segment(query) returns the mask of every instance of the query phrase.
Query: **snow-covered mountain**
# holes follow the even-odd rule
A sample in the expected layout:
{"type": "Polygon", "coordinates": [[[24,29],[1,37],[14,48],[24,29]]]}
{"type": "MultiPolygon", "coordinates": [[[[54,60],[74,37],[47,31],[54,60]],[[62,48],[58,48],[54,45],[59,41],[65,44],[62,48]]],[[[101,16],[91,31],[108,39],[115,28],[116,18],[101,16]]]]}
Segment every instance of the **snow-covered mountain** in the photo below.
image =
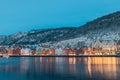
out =
{"type": "Polygon", "coordinates": [[[90,22],[89,22],[82,26],[78,27],[70,27],[60,28],[52,29],[38,30],[34,30],[27,32],[21,32],[7,36],[0,36],[0,45],[8,45],[17,44],[21,45],[34,44],[49,43],[66,44],[70,43],[72,45],[76,44],[81,41],[87,42],[86,43],[87,45],[98,40],[111,40],[118,41],[120,38],[120,12],[116,12],[111,14],[110,14],[96,19],[90,22]]]}
{"type": "MultiPolygon", "coordinates": [[[[34,30],[27,32],[21,32],[7,36],[0,36],[0,43],[1,45],[5,45],[20,44],[24,45],[31,44],[36,44],[50,42],[60,41],[63,40],[71,38],[70,37],[69,33],[70,34],[71,34],[73,30],[74,31],[78,28],[72,27],[69,28],[62,28],[52,29],[38,30],[34,30]]],[[[71,37],[72,39],[72,36],[71,37]]]]}

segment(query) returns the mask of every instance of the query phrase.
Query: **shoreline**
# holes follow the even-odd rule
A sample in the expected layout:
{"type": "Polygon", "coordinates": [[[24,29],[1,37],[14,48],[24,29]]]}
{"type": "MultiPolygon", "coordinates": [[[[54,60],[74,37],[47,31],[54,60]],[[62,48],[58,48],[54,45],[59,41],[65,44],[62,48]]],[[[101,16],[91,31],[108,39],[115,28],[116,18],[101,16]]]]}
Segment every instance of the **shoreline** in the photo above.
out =
{"type": "MultiPolygon", "coordinates": [[[[9,55],[9,57],[120,57],[120,55],[9,55]]],[[[0,57],[3,57],[1,54],[0,57]]]]}

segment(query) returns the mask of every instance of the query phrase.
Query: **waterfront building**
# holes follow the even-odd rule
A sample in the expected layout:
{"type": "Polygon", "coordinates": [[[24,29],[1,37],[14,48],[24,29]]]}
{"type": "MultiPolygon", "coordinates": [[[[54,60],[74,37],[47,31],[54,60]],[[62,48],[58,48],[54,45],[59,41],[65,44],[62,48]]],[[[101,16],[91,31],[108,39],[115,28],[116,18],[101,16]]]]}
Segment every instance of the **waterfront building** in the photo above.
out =
{"type": "Polygon", "coordinates": [[[120,39],[117,44],[117,52],[120,53],[120,39]]]}
{"type": "Polygon", "coordinates": [[[55,54],[55,47],[54,49],[53,47],[49,49],[48,54],[51,55],[55,54]]]}
{"type": "Polygon", "coordinates": [[[34,50],[31,50],[31,54],[34,55],[36,55],[36,49],[32,49],[34,50]]]}
{"type": "Polygon", "coordinates": [[[115,54],[117,50],[117,46],[115,42],[113,41],[104,41],[100,42],[99,40],[94,43],[92,43],[92,54],[99,54],[97,55],[101,54],[99,55],[111,54],[115,54]]]}
{"type": "Polygon", "coordinates": [[[92,54],[92,48],[90,47],[84,47],[83,46],[82,51],[84,55],[88,55],[92,54]]]}
{"type": "Polygon", "coordinates": [[[0,47],[0,54],[3,55],[3,54],[7,54],[7,50],[6,47],[0,47]]]}
{"type": "Polygon", "coordinates": [[[8,55],[12,55],[13,53],[13,51],[11,47],[8,47],[7,55],[8,53],[8,55]]]}
{"type": "Polygon", "coordinates": [[[17,55],[21,55],[21,48],[20,47],[16,47],[15,50],[15,54],[17,55]]]}
{"type": "Polygon", "coordinates": [[[23,47],[21,50],[21,54],[24,55],[30,55],[31,53],[29,48],[27,47],[23,47]]]}
{"type": "Polygon", "coordinates": [[[41,47],[40,47],[36,49],[36,53],[37,55],[41,55],[42,53],[43,48],[41,47]]]}
{"type": "Polygon", "coordinates": [[[76,54],[79,55],[85,54],[84,53],[84,48],[77,48],[76,50],[76,54]]]}
{"type": "Polygon", "coordinates": [[[2,50],[0,46],[0,55],[2,55],[2,50]]]}
{"type": "Polygon", "coordinates": [[[63,47],[65,48],[62,48],[62,55],[67,55],[68,54],[68,50],[67,47],[63,47]]]}
{"type": "Polygon", "coordinates": [[[91,47],[87,47],[87,54],[90,55],[92,54],[92,48],[91,47]]]}
{"type": "Polygon", "coordinates": [[[98,40],[94,43],[92,43],[92,54],[101,54],[102,47],[102,43],[98,40]]]}
{"type": "Polygon", "coordinates": [[[114,41],[110,41],[110,42],[105,41],[102,46],[102,50],[104,53],[105,54],[115,54],[117,50],[117,46],[115,42],[114,41]]]}
{"type": "Polygon", "coordinates": [[[55,50],[55,54],[58,55],[62,55],[62,48],[58,47],[60,48],[56,48],[55,50]]]}
{"type": "Polygon", "coordinates": [[[46,51],[46,55],[49,55],[50,46],[49,48],[48,45],[45,49],[46,51]]]}
{"type": "Polygon", "coordinates": [[[68,51],[68,55],[75,55],[74,50],[74,48],[69,48],[68,51]]]}
{"type": "Polygon", "coordinates": [[[46,51],[44,47],[42,50],[42,55],[46,55],[47,53],[47,49],[46,51]]]}
{"type": "Polygon", "coordinates": [[[2,54],[7,54],[7,52],[6,47],[2,47],[2,54]]]}

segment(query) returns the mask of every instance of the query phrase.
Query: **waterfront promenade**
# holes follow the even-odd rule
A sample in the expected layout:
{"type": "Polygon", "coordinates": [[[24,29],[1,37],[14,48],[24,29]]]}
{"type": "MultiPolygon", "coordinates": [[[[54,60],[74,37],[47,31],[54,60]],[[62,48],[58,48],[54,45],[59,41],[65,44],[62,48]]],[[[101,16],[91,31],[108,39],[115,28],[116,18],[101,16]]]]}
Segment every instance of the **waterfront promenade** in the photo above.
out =
{"type": "MultiPolygon", "coordinates": [[[[120,55],[9,55],[9,57],[120,57],[120,55]]],[[[0,57],[3,57],[3,55],[0,55],[0,57]]]]}

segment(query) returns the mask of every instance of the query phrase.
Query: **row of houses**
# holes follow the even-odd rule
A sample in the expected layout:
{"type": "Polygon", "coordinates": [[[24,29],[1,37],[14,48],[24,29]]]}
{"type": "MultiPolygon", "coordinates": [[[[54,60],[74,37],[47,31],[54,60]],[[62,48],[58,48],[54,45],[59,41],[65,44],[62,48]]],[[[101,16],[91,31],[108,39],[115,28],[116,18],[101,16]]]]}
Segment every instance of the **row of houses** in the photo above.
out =
{"type": "Polygon", "coordinates": [[[83,41],[78,43],[76,49],[75,47],[67,46],[69,47],[58,48],[60,49],[54,48],[47,51],[49,52],[46,52],[45,48],[42,53],[45,54],[53,54],[54,52],[59,54],[60,52],[60,55],[65,55],[63,54],[68,55],[109,55],[109,54],[113,55],[120,52],[120,41],[117,42],[113,41],[104,41],[96,40],[98,41],[94,42],[89,46],[85,46],[85,42],[83,41]]]}
{"type": "Polygon", "coordinates": [[[120,42],[119,40],[117,44],[115,41],[101,41],[97,40],[97,41],[91,44],[91,46],[87,47],[85,47],[83,48],[84,52],[84,54],[104,54],[102,55],[107,54],[115,54],[120,52],[120,42]]]}
{"type": "Polygon", "coordinates": [[[98,40],[95,42],[91,43],[91,45],[89,46],[85,46],[85,42],[83,41],[78,43],[77,46],[78,47],[73,47],[69,45],[69,46],[60,47],[59,45],[59,47],[51,46],[40,46],[35,48],[27,47],[19,47],[21,46],[12,48],[10,47],[8,48],[4,47],[0,47],[0,54],[6,54],[17,55],[15,54],[22,55],[93,55],[91,54],[96,55],[102,55],[113,54],[113,55],[120,52],[120,41],[117,42],[113,41],[102,41],[98,40]]]}

